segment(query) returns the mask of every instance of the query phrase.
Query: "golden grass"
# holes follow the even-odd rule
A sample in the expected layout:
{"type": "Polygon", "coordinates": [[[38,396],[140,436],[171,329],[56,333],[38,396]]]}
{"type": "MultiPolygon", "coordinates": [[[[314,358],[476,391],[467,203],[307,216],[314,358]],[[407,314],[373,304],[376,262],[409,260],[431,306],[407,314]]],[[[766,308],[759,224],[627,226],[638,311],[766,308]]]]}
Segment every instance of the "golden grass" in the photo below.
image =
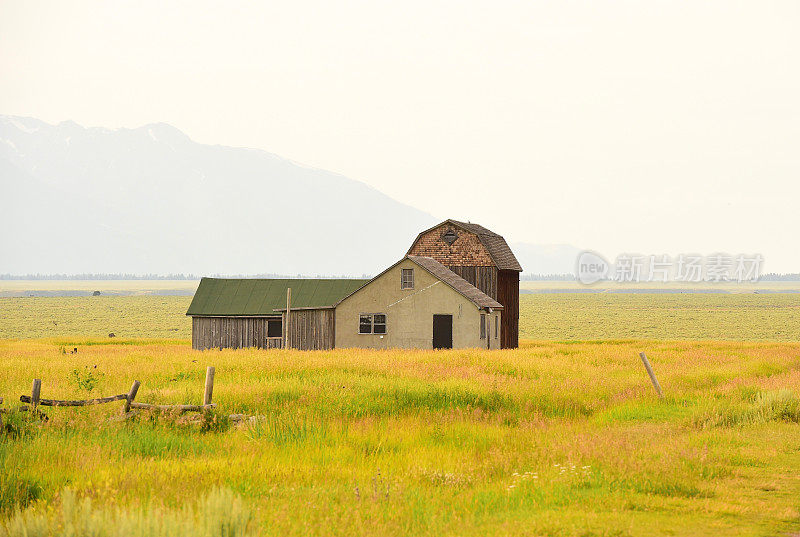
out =
{"type": "MultiPolygon", "coordinates": [[[[82,409],[49,409],[46,425],[27,424],[15,416],[16,433],[0,435],[0,504],[9,525],[11,505],[28,503],[28,517],[57,520],[65,486],[100,509],[151,509],[154,517],[167,517],[219,486],[231,490],[252,510],[254,530],[267,535],[783,535],[800,529],[800,456],[800,343],[638,341],[570,342],[526,341],[518,351],[340,351],[318,352],[238,350],[194,352],[184,343],[60,337],[46,340],[0,341],[0,394],[9,401],[29,391],[33,376],[43,379],[43,397],[84,398],[71,371],[89,372],[101,379],[90,395],[126,392],[134,378],[142,381],[139,401],[200,403],[205,365],[217,366],[214,398],[220,415],[239,412],[266,417],[246,428],[229,427],[223,416],[205,431],[165,417],[122,423],[111,419],[120,412],[120,403],[82,409]],[[647,350],[667,397],[658,402],[636,353],[647,350]],[[78,347],[78,354],[61,354],[61,347],[78,347]]],[[[97,519],[115,520],[104,511],[97,519]]]]}

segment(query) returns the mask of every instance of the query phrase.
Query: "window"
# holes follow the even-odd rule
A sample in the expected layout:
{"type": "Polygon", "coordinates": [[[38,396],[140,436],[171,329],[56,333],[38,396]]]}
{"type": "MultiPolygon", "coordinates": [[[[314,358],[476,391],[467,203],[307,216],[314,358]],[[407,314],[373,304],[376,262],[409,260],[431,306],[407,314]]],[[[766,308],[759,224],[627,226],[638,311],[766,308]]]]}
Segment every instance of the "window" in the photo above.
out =
{"type": "Polygon", "coordinates": [[[360,315],[359,328],[359,334],[368,334],[372,333],[372,316],[363,314],[360,315]]]}
{"type": "Polygon", "coordinates": [[[457,240],[458,236],[456,232],[452,229],[448,229],[442,236],[442,240],[450,246],[457,240]]]}
{"type": "Polygon", "coordinates": [[[481,313],[480,318],[480,339],[482,339],[486,338],[486,315],[481,313]]]}
{"type": "Polygon", "coordinates": [[[498,339],[498,332],[499,320],[499,316],[495,316],[495,339],[498,339]]]}
{"type": "Polygon", "coordinates": [[[384,314],[360,314],[359,319],[359,334],[386,334],[387,330],[387,316],[384,314]]]}
{"type": "Polygon", "coordinates": [[[414,269],[402,269],[401,282],[401,289],[414,289],[414,269]]]}
{"type": "Polygon", "coordinates": [[[267,332],[267,336],[271,338],[274,337],[282,337],[282,322],[280,319],[268,320],[267,332]]]}

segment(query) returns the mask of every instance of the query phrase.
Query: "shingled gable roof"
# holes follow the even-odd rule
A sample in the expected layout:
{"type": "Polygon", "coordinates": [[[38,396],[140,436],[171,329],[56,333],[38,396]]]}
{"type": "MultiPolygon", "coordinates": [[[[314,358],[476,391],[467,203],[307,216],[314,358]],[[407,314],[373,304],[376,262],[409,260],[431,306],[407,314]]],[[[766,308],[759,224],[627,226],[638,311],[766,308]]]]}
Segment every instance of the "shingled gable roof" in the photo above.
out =
{"type": "Polygon", "coordinates": [[[409,254],[421,236],[430,231],[448,223],[477,235],[479,239],[486,249],[498,269],[503,270],[512,270],[520,272],[523,270],[521,266],[503,237],[496,233],[478,224],[461,222],[455,220],[449,219],[420,233],[413,243],[408,252],[409,254]]]}
{"type": "Polygon", "coordinates": [[[486,308],[502,309],[503,306],[498,302],[490,297],[473,285],[434,259],[429,257],[408,255],[407,258],[426,270],[434,276],[448,285],[456,291],[479,307],[486,308]]]}
{"type": "Polygon", "coordinates": [[[292,308],[303,309],[314,309],[331,308],[343,297],[348,295],[369,281],[362,279],[234,279],[202,278],[187,313],[190,316],[262,316],[279,315],[279,309],[285,309],[287,288],[292,288],[292,308]]]}
{"type": "Polygon", "coordinates": [[[486,308],[503,309],[502,305],[462,278],[437,261],[429,257],[408,255],[391,266],[372,279],[337,302],[336,306],[373,281],[377,279],[406,259],[410,260],[450,287],[455,291],[469,300],[479,308],[486,308]]]}

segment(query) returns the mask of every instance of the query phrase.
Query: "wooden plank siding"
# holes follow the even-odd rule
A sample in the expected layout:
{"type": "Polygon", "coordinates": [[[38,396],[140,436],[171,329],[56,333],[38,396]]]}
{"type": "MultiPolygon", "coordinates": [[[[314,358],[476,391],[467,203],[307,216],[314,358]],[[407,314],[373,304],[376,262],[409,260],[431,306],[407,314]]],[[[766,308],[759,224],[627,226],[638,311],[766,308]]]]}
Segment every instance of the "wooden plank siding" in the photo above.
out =
{"type": "Polygon", "coordinates": [[[335,322],[335,310],[331,309],[317,309],[295,310],[290,311],[289,336],[289,347],[294,349],[307,350],[322,350],[334,348],[335,322]]]}
{"type": "Polygon", "coordinates": [[[500,270],[498,277],[498,292],[496,300],[503,305],[503,310],[501,316],[501,348],[517,348],[519,344],[519,272],[511,270],[500,270]]]}
{"type": "Polygon", "coordinates": [[[268,341],[268,319],[280,319],[278,317],[207,317],[193,316],[192,321],[192,349],[201,350],[216,348],[244,348],[248,347],[267,348],[281,347],[273,341],[268,341]]]}
{"type": "Polygon", "coordinates": [[[492,298],[502,303],[497,297],[498,293],[498,270],[493,266],[447,266],[447,268],[492,298]]]}
{"type": "MultiPolygon", "coordinates": [[[[192,321],[192,348],[196,350],[230,348],[234,349],[251,347],[260,348],[283,348],[282,338],[268,338],[268,320],[279,317],[209,317],[193,316],[192,321]]],[[[317,310],[294,310],[290,312],[291,319],[289,336],[290,348],[304,350],[332,349],[334,345],[334,309],[319,309],[317,310]]]]}
{"type": "Polygon", "coordinates": [[[512,270],[499,270],[493,266],[448,266],[446,267],[503,305],[503,311],[501,317],[501,348],[518,348],[519,317],[519,273],[512,270]]]}

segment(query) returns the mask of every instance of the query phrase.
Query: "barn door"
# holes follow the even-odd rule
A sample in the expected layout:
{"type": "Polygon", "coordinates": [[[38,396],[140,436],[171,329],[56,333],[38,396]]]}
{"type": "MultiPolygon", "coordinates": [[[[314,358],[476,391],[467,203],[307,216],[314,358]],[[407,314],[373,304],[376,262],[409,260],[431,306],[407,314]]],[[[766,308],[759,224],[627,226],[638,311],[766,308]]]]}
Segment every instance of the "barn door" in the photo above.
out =
{"type": "Polygon", "coordinates": [[[453,345],[452,338],[453,319],[452,315],[433,314],[433,349],[451,349],[453,345]]]}

